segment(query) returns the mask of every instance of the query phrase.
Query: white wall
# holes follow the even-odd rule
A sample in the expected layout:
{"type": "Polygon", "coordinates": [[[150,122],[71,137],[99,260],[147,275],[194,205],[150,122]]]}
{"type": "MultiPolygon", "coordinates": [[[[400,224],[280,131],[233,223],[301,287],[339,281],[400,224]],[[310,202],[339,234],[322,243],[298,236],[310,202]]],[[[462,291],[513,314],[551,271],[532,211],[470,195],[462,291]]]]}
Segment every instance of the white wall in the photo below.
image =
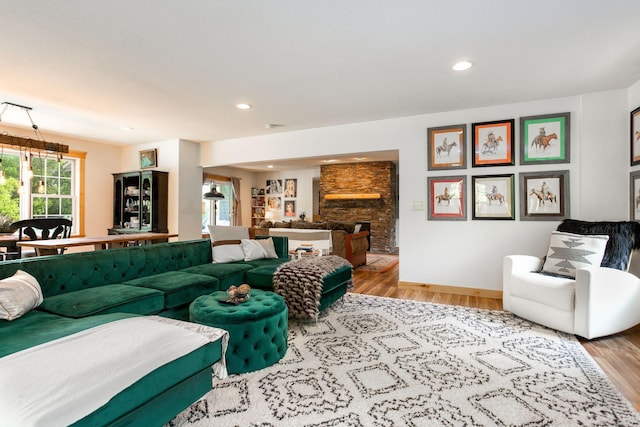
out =
{"type": "MultiPolygon", "coordinates": [[[[202,235],[201,227],[202,181],[203,176],[202,169],[199,165],[200,161],[200,144],[184,140],[179,140],[179,173],[177,174],[178,182],[177,211],[177,227],[172,230],[179,233],[179,239],[184,240],[199,239],[202,235]]],[[[170,210],[174,209],[170,204],[170,210]]]]}
{"type": "MultiPolygon", "coordinates": [[[[467,221],[428,221],[426,211],[411,211],[411,201],[426,202],[426,176],[467,175],[469,185],[473,175],[515,173],[517,184],[519,172],[570,170],[571,217],[583,219],[627,220],[628,178],[628,90],[620,90],[578,96],[409,117],[214,142],[202,145],[201,157],[204,166],[231,165],[235,163],[395,149],[399,149],[400,192],[399,218],[400,264],[400,281],[437,284],[497,290],[501,289],[501,268],[504,255],[516,253],[546,254],[549,232],[557,227],[558,221],[519,221],[519,195],[516,196],[516,221],[472,220],[469,212],[467,221]],[[427,127],[466,123],[470,133],[471,123],[516,118],[516,146],[519,142],[519,117],[560,112],[571,112],[571,164],[471,168],[470,149],[467,170],[428,172],[426,157],[427,127]]],[[[519,161],[519,146],[515,156],[519,161]]],[[[466,208],[471,209],[470,197],[466,208]]]]}
{"type": "Polygon", "coordinates": [[[628,101],[628,106],[629,112],[632,111],[640,106],[640,80],[633,85],[629,88],[628,101]]]}

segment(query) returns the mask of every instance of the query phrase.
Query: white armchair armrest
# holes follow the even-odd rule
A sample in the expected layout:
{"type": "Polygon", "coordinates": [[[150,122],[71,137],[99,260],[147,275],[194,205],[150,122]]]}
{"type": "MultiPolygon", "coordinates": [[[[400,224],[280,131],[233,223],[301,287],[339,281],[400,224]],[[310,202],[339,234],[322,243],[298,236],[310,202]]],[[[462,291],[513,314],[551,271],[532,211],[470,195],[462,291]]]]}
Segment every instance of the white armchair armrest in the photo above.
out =
{"type": "Polygon", "coordinates": [[[542,268],[543,262],[543,258],[527,255],[509,255],[504,257],[503,266],[503,309],[507,311],[511,311],[510,302],[510,286],[509,286],[511,278],[519,273],[526,273],[534,271],[538,271],[542,268]]]}
{"type": "Polygon", "coordinates": [[[591,267],[583,269],[578,269],[576,273],[575,330],[576,334],[589,339],[612,334],[623,331],[635,325],[640,323],[640,279],[631,273],[604,267],[591,267]]]}

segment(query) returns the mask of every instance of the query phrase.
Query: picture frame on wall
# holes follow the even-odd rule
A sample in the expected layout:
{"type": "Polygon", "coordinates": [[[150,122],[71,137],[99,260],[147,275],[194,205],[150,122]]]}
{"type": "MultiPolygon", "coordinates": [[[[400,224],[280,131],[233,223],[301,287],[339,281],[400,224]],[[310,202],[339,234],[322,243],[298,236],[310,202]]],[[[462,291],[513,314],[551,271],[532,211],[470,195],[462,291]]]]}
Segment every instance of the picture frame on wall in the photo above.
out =
{"type": "Polygon", "coordinates": [[[630,135],[631,157],[631,164],[632,166],[640,164],[640,106],[630,113],[630,135]]]}
{"type": "Polygon", "coordinates": [[[630,220],[635,221],[640,221],[640,171],[634,171],[630,173],[630,180],[629,193],[630,197],[629,202],[630,216],[630,220]]]}
{"type": "Polygon", "coordinates": [[[157,167],[157,149],[151,149],[147,150],[143,150],[139,152],[139,163],[141,169],[152,168],[157,167]]]}
{"type": "Polygon", "coordinates": [[[427,160],[428,166],[428,170],[439,170],[462,169],[466,169],[466,124],[454,125],[428,128],[427,160]]]}
{"type": "Polygon", "coordinates": [[[514,174],[497,175],[472,176],[473,198],[472,202],[473,208],[473,214],[472,219],[477,220],[515,220],[514,174]]]}
{"type": "Polygon", "coordinates": [[[570,199],[569,170],[562,170],[560,171],[553,171],[522,173],[519,174],[520,199],[520,220],[560,220],[569,217],[570,207],[570,199]]]}
{"type": "Polygon", "coordinates": [[[282,180],[280,179],[268,179],[270,180],[266,180],[266,194],[270,194],[273,195],[278,194],[282,194],[283,190],[282,184],[282,180]]]}
{"type": "Polygon", "coordinates": [[[294,179],[288,178],[284,180],[284,197],[287,198],[296,198],[297,196],[297,179],[294,179]]]}
{"type": "Polygon", "coordinates": [[[473,167],[490,166],[507,166],[515,164],[514,150],[515,132],[514,128],[515,120],[513,119],[478,123],[472,123],[473,167]]]}
{"type": "Polygon", "coordinates": [[[282,200],[280,196],[268,196],[267,199],[267,205],[270,210],[280,210],[282,207],[282,200]]]}
{"type": "Polygon", "coordinates": [[[446,177],[428,177],[428,220],[467,220],[466,203],[466,176],[448,176],[446,177]]]}
{"type": "Polygon", "coordinates": [[[295,219],[296,215],[296,201],[294,200],[286,200],[284,203],[284,217],[289,218],[294,217],[295,219]]]}
{"type": "Polygon", "coordinates": [[[520,165],[537,164],[570,163],[570,112],[561,113],[523,117],[520,118],[520,165]]]}

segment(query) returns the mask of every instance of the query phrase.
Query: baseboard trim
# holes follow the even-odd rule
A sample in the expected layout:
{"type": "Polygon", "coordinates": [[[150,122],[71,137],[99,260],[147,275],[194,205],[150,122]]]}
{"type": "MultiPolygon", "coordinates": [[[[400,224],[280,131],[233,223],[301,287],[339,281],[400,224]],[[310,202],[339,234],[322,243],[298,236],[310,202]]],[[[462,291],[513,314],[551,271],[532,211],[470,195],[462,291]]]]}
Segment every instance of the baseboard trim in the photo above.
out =
{"type": "Polygon", "coordinates": [[[474,288],[459,287],[453,286],[439,285],[410,282],[398,281],[398,288],[406,289],[417,288],[421,290],[442,293],[489,298],[498,299],[502,299],[502,290],[493,290],[474,288]]]}

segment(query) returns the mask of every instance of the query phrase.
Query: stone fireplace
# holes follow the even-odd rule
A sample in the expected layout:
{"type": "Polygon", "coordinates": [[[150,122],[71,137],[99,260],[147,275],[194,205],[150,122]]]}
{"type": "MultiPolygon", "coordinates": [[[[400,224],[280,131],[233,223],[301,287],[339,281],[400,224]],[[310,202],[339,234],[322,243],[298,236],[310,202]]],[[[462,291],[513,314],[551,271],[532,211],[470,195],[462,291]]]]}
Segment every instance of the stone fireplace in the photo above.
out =
{"type": "Polygon", "coordinates": [[[396,165],[392,162],[383,161],[330,165],[321,165],[320,184],[320,204],[319,213],[322,220],[344,221],[355,222],[361,221],[370,223],[370,251],[375,252],[391,252],[395,250],[396,238],[395,234],[397,213],[397,176],[396,165]]]}

